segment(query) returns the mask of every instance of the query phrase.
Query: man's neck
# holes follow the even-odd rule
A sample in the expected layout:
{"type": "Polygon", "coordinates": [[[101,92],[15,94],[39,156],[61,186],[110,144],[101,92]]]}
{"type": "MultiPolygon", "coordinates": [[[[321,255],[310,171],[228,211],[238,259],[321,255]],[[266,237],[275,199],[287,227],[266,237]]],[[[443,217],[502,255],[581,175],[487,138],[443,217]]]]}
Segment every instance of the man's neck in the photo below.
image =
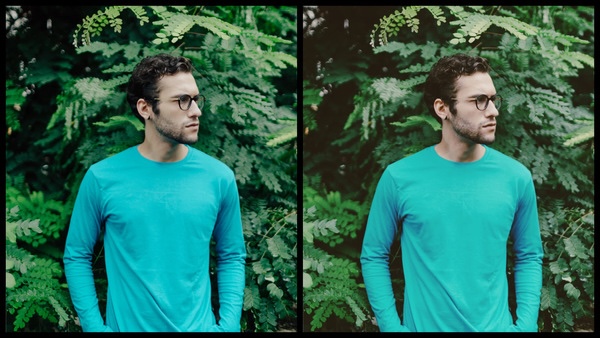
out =
{"type": "Polygon", "coordinates": [[[142,156],[154,161],[161,162],[176,162],[182,160],[186,156],[188,152],[188,148],[183,144],[179,143],[161,142],[153,142],[147,139],[145,139],[143,143],[138,146],[138,150],[142,156]]]}
{"type": "Polygon", "coordinates": [[[457,141],[453,142],[449,142],[443,139],[435,147],[437,154],[443,158],[455,162],[471,162],[476,161],[482,158],[485,152],[485,148],[481,144],[461,142],[457,141]]]}

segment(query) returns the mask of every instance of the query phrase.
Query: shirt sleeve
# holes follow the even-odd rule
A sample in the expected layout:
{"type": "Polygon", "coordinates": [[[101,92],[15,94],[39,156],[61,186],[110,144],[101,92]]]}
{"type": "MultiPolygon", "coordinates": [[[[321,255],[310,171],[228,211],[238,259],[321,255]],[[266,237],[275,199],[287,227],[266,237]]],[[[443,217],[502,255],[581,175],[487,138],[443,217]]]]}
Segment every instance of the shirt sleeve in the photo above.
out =
{"type": "Polygon", "coordinates": [[[102,332],[113,331],[106,326],[100,312],[92,268],[92,258],[95,245],[101,230],[101,219],[99,188],[97,181],[92,172],[88,170],[83,179],[76,199],[70,222],[63,258],[66,279],[73,304],[84,332],[97,331],[102,332]]]}
{"type": "Polygon", "coordinates": [[[242,228],[239,195],[235,180],[233,176],[225,188],[225,194],[219,212],[213,235],[215,246],[217,265],[217,279],[219,299],[219,330],[225,332],[241,332],[241,327],[240,323],[245,283],[245,266],[246,252],[242,228]]]}
{"type": "Polygon", "coordinates": [[[401,322],[396,306],[392,285],[389,263],[390,248],[396,236],[398,229],[398,212],[395,194],[397,189],[389,170],[385,170],[376,188],[369,214],[360,258],[363,276],[369,301],[374,313],[381,332],[388,332],[409,331],[401,322]]]}
{"type": "Polygon", "coordinates": [[[517,330],[528,332],[538,332],[538,327],[537,323],[540,304],[540,298],[542,283],[542,264],[543,252],[540,231],[535,189],[530,175],[519,203],[511,231],[511,236],[513,241],[515,290],[517,307],[516,312],[517,317],[516,326],[517,330]]]}

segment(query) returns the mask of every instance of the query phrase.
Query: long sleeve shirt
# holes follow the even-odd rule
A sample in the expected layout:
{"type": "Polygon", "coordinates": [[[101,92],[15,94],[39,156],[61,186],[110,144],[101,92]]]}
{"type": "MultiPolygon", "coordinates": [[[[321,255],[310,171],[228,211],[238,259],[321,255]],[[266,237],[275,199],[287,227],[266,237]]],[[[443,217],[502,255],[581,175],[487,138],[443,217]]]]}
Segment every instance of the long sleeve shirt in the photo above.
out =
{"type": "Polygon", "coordinates": [[[242,228],[239,196],[233,172],[223,163],[196,149],[189,147],[185,158],[177,162],[155,162],[142,156],[135,146],[92,165],[86,173],[79,189],[69,227],[64,256],[65,273],[72,300],[84,331],[239,331],[245,281],[245,262],[246,254],[242,228]],[[103,230],[106,272],[108,281],[106,323],[100,312],[92,268],[92,255],[103,230]],[[211,286],[209,266],[211,239],[215,242],[217,284],[219,303],[219,322],[213,312],[211,302],[211,286]]]}
{"type": "Polygon", "coordinates": [[[541,266],[543,254],[534,186],[529,170],[515,160],[487,146],[483,158],[473,162],[453,162],[440,157],[432,146],[389,165],[384,171],[375,190],[366,228],[361,255],[362,272],[369,300],[381,331],[437,332],[442,331],[536,331],[542,280],[541,266]],[[402,321],[398,313],[392,287],[389,265],[390,248],[399,231],[405,285],[402,321]],[[514,272],[517,320],[514,324],[508,305],[507,248],[508,238],[512,238],[514,257],[514,272]]]}

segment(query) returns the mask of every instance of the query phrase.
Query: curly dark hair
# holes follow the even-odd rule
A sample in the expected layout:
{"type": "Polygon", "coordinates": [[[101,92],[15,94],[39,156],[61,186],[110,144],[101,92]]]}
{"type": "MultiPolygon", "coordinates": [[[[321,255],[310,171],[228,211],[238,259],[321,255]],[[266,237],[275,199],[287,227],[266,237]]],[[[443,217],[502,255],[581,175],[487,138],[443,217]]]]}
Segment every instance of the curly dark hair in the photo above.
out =
{"type": "Polygon", "coordinates": [[[455,103],[453,99],[456,94],[456,82],[462,75],[470,75],[477,72],[489,73],[491,68],[487,60],[482,57],[463,54],[455,54],[455,55],[443,57],[433,66],[425,82],[424,89],[424,100],[430,114],[441,123],[440,117],[436,114],[432,103],[439,98],[449,104],[449,109],[452,114],[456,114],[455,107],[455,103]]]}
{"type": "Polygon", "coordinates": [[[141,98],[152,102],[152,106],[153,110],[157,111],[157,102],[153,99],[159,95],[157,87],[157,83],[164,75],[173,75],[180,72],[190,73],[195,69],[189,59],[181,56],[175,56],[164,53],[153,56],[144,58],[135,68],[128,83],[127,90],[127,100],[133,113],[142,123],[146,123],[144,119],[139,113],[137,109],[137,101],[141,98]]]}

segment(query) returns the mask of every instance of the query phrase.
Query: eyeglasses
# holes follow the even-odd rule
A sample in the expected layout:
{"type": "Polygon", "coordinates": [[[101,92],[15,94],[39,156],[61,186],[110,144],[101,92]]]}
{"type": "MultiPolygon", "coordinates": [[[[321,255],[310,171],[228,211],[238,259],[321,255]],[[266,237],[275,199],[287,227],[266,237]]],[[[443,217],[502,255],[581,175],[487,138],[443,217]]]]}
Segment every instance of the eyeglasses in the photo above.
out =
{"type": "MultiPolygon", "coordinates": [[[[187,94],[186,94],[179,96],[177,99],[180,109],[184,111],[187,111],[191,106],[192,101],[195,101],[197,104],[199,109],[202,109],[204,105],[205,101],[205,97],[202,95],[191,96],[187,94]]],[[[155,101],[161,101],[157,98],[152,99],[155,101]]]]}
{"type": "Polygon", "coordinates": [[[482,111],[486,110],[491,100],[494,104],[496,109],[500,109],[502,102],[502,97],[499,95],[494,95],[490,97],[486,96],[488,95],[481,95],[475,97],[475,103],[478,110],[482,111]]]}

